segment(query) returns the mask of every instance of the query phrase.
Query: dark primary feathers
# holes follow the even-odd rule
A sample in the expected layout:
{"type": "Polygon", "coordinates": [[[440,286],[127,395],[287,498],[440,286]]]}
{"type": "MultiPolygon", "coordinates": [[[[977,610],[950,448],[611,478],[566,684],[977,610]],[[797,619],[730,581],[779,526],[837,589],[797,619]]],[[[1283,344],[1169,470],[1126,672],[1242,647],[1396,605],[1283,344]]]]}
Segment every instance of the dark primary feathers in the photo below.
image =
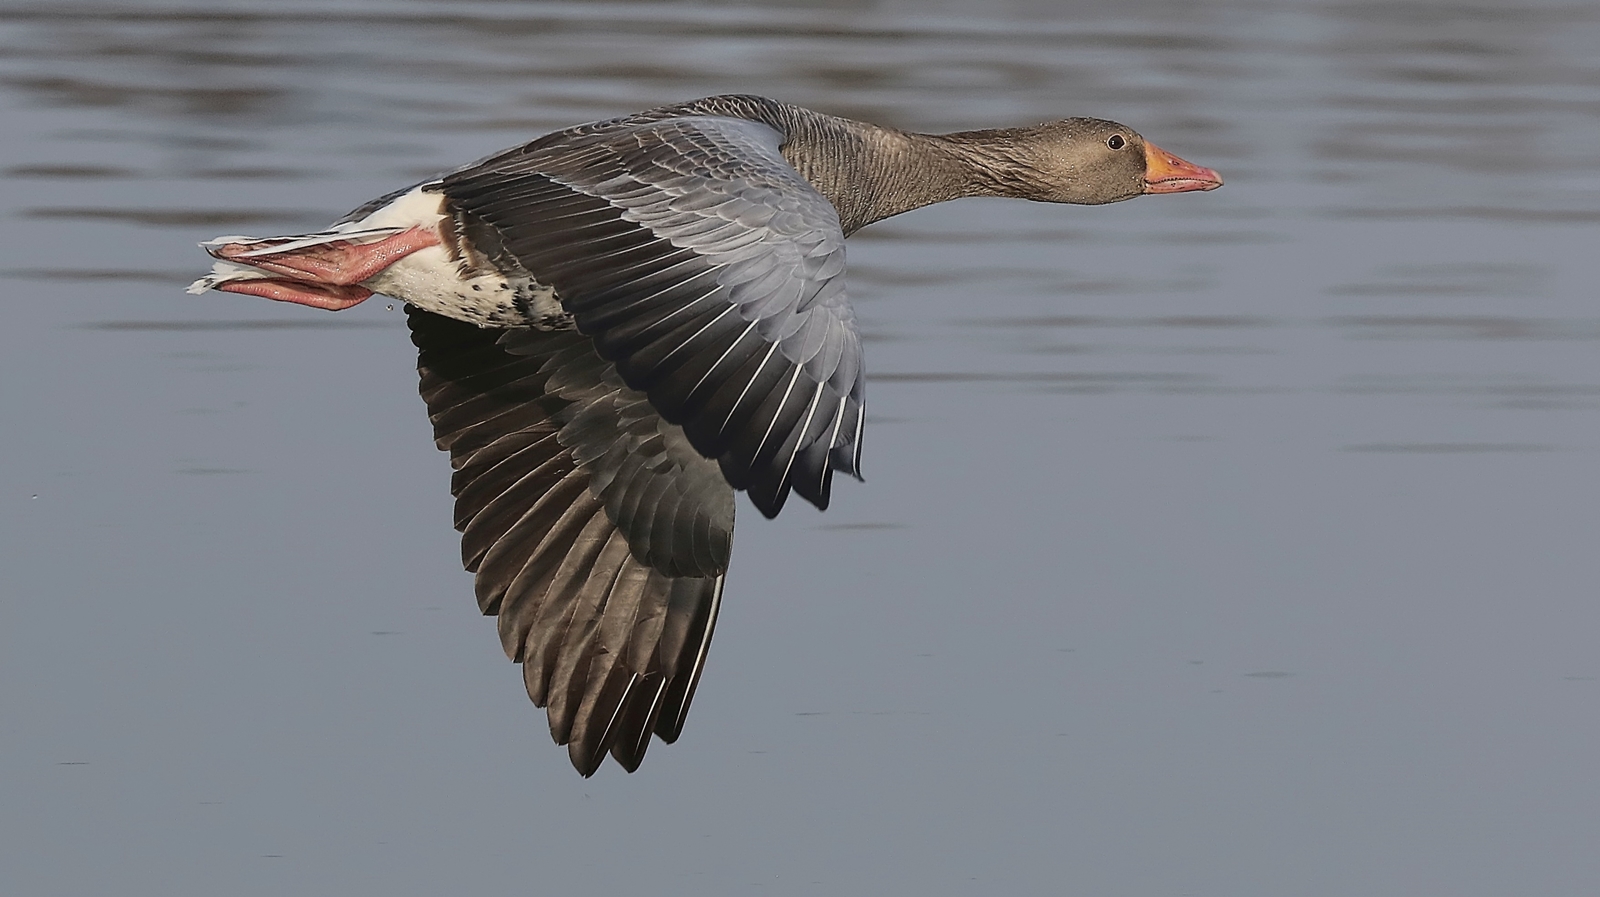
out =
{"type": "Polygon", "coordinates": [[[537,706],[548,706],[551,732],[583,775],[592,774],[608,751],[631,772],[642,759],[653,731],[669,743],[678,737],[711,639],[732,539],[734,494],[716,469],[653,411],[644,396],[626,387],[584,336],[570,331],[487,330],[408,307],[408,318],[419,353],[421,387],[440,447],[451,454],[457,526],[463,533],[463,564],[475,574],[480,608],[497,616],[503,645],[510,659],[522,663],[527,691],[537,706]]]}
{"type": "Polygon", "coordinates": [[[833,469],[858,475],[863,403],[859,337],[843,291],[844,238],[836,211],[779,155],[782,135],[765,124],[721,117],[676,118],[623,125],[516,149],[444,178],[438,188],[461,235],[503,267],[528,272],[557,293],[581,334],[507,330],[490,345],[473,345],[461,380],[445,382],[436,333],[462,325],[412,311],[428,403],[441,441],[456,465],[457,522],[484,611],[498,614],[506,652],[523,664],[530,697],[550,710],[551,731],[586,776],[608,749],[628,770],[638,767],[652,729],[669,742],[677,737],[710,638],[732,538],[733,488],[744,489],[765,516],[776,516],[791,489],[826,509],[833,469]]]}

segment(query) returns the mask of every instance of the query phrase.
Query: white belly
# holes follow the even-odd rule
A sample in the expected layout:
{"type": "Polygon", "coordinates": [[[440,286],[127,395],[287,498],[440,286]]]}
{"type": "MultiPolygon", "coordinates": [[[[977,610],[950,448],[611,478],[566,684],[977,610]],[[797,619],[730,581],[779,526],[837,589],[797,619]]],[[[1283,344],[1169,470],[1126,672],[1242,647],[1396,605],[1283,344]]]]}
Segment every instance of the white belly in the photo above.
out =
{"type": "MultiPolygon", "coordinates": [[[[542,330],[573,329],[572,319],[561,306],[552,289],[526,277],[509,278],[499,272],[470,269],[450,257],[444,246],[434,245],[412,253],[362,283],[365,287],[431,312],[485,326],[532,326],[542,330]]],[[[424,192],[420,185],[347,227],[354,230],[378,228],[419,226],[439,231],[444,222],[442,194],[424,192]]]]}

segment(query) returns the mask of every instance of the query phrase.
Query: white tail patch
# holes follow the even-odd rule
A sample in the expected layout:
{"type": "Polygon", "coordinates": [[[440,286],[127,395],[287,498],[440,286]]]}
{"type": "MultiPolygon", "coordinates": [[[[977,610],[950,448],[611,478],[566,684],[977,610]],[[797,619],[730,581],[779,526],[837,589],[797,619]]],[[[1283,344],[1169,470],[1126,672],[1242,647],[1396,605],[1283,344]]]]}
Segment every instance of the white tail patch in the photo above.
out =
{"type": "Polygon", "coordinates": [[[200,295],[225,283],[249,280],[266,279],[275,276],[264,271],[226,261],[219,260],[214,263],[212,271],[207,275],[191,283],[186,290],[187,294],[200,295]]]}

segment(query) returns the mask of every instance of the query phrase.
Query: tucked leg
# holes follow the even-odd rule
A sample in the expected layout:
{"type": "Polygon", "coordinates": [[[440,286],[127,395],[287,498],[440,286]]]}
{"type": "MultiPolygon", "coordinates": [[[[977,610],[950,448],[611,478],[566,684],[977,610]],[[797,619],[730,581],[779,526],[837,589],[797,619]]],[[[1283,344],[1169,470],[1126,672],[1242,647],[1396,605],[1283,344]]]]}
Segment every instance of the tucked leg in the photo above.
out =
{"type": "Polygon", "coordinates": [[[224,244],[207,249],[214,257],[280,276],[268,279],[244,279],[217,283],[215,289],[334,310],[348,308],[372,296],[372,291],[359,285],[411,253],[441,243],[435,229],[418,226],[374,242],[360,243],[339,239],[275,253],[271,243],[256,242],[224,244]]]}
{"type": "Polygon", "coordinates": [[[369,244],[338,240],[277,253],[259,243],[234,243],[222,245],[209,250],[214,257],[253,267],[293,279],[331,285],[352,285],[368,279],[412,252],[441,243],[438,234],[432,229],[419,226],[369,244]]]}
{"type": "Polygon", "coordinates": [[[215,287],[218,291],[263,297],[277,301],[284,301],[332,311],[342,310],[358,304],[371,296],[373,291],[358,285],[334,285],[297,281],[266,279],[253,279],[220,283],[215,287]]]}

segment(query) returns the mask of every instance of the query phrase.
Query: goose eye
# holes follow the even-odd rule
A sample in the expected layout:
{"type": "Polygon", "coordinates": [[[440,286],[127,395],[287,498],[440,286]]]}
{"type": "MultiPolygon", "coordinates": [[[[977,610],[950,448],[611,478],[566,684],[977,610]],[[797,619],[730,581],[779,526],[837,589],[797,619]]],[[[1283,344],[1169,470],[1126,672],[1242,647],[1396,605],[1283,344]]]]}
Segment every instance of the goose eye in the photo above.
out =
{"type": "Polygon", "coordinates": [[[1107,141],[1108,147],[1113,150],[1118,150],[1124,147],[1126,142],[1122,136],[1114,134],[1107,141]]]}

